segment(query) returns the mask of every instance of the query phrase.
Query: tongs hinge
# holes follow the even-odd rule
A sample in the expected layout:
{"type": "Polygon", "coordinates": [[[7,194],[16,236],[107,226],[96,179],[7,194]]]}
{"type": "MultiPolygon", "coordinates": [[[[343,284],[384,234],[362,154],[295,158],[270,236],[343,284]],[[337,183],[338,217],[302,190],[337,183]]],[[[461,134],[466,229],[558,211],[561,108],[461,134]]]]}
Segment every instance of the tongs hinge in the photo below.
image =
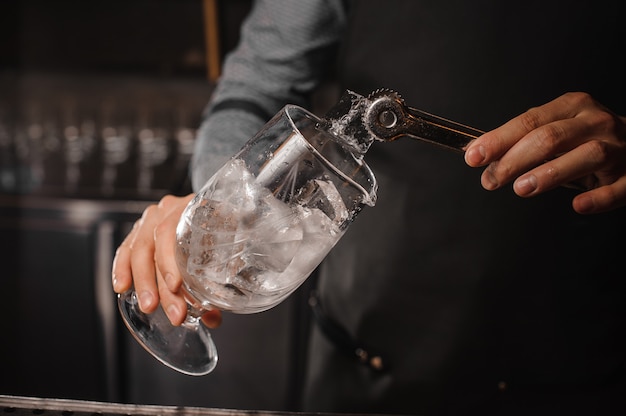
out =
{"type": "Polygon", "coordinates": [[[347,91],[336,106],[326,116],[327,124],[332,133],[357,142],[357,146],[364,153],[370,145],[373,140],[384,141],[392,141],[405,136],[425,141],[457,151],[463,152],[471,141],[483,134],[483,131],[410,107],[406,106],[399,94],[391,90],[379,89],[365,97],[351,91],[347,91]]]}

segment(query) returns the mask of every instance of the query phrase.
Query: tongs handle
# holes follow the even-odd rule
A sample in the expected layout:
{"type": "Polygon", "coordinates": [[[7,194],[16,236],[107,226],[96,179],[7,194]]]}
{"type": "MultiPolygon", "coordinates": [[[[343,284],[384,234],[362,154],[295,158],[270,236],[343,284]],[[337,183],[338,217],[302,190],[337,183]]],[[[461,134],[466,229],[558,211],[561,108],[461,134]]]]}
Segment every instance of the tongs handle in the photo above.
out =
{"type": "Polygon", "coordinates": [[[378,140],[391,141],[401,137],[409,137],[425,141],[457,151],[463,152],[469,143],[484,133],[483,131],[416,109],[405,105],[403,100],[396,93],[386,91],[371,96],[371,104],[366,112],[364,120],[369,130],[375,135],[378,140]]]}
{"type": "MultiPolygon", "coordinates": [[[[382,141],[392,141],[401,137],[411,137],[461,152],[465,151],[469,143],[484,133],[483,131],[422,111],[405,105],[403,99],[396,93],[390,90],[377,90],[368,96],[368,104],[363,117],[364,128],[371,133],[375,139],[382,141]]],[[[583,190],[588,190],[589,186],[581,181],[574,181],[562,186],[574,189],[583,190]]]]}
{"type": "Polygon", "coordinates": [[[473,140],[484,134],[484,131],[437,116],[411,107],[407,107],[409,118],[405,135],[416,139],[423,140],[458,151],[464,151],[469,143],[473,140]]]}

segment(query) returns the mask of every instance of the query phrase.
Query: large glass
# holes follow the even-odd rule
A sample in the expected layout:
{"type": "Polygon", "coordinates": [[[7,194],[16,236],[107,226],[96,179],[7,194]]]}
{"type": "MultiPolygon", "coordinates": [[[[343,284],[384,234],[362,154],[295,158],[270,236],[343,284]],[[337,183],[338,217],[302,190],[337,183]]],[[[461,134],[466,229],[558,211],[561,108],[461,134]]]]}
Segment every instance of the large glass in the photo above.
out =
{"type": "Polygon", "coordinates": [[[276,306],[300,286],[334,246],[363,207],[375,204],[377,184],[372,172],[363,160],[361,154],[345,140],[328,132],[318,118],[300,107],[287,105],[210,179],[187,206],[177,227],[176,259],[183,278],[188,308],[187,320],[179,327],[172,326],[160,307],[153,315],[140,312],[134,290],[121,295],[118,299],[120,310],[126,324],[137,340],[161,362],[185,374],[202,375],[211,372],[217,363],[217,352],[207,328],[201,324],[200,317],[205,310],[213,308],[244,314],[260,312],[276,306]]]}

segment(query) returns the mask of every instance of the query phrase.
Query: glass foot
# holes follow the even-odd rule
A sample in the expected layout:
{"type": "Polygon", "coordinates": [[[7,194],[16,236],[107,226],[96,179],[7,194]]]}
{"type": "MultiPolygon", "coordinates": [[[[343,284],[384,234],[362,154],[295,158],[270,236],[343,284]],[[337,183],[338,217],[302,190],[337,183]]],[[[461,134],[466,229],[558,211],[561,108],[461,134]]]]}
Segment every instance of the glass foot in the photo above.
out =
{"type": "Polygon", "coordinates": [[[132,290],[118,296],[118,305],[125,324],[138,342],[149,352],[162,363],[175,370],[188,375],[198,376],[210,373],[216,366],[218,357],[216,347],[212,340],[208,329],[200,323],[200,318],[188,315],[187,320],[180,326],[173,326],[170,322],[160,306],[153,314],[145,314],[139,308],[136,293],[132,290]]]}

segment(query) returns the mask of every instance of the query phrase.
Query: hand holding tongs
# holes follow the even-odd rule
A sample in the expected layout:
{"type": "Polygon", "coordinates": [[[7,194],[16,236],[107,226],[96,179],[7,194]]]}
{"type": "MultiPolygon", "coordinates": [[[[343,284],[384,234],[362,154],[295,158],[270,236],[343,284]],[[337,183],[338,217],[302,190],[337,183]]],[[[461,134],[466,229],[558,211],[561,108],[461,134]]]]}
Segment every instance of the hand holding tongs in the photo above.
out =
{"type": "Polygon", "coordinates": [[[386,141],[393,141],[400,137],[406,136],[425,141],[457,151],[464,151],[469,143],[484,133],[483,131],[406,106],[399,94],[391,90],[380,89],[373,92],[367,97],[362,96],[351,91],[347,91],[336,106],[331,109],[325,116],[326,126],[332,133],[356,140],[361,153],[365,152],[373,140],[386,141]]]}
{"type": "MultiPolygon", "coordinates": [[[[405,136],[424,141],[457,151],[464,152],[471,141],[482,135],[483,131],[406,106],[399,94],[391,90],[385,89],[378,89],[366,97],[347,90],[338,103],[326,115],[323,122],[325,127],[332,133],[344,138],[360,155],[364,155],[374,140],[389,142],[405,136]]],[[[590,189],[588,185],[579,181],[573,181],[562,186],[583,191],[590,189]]]]}

